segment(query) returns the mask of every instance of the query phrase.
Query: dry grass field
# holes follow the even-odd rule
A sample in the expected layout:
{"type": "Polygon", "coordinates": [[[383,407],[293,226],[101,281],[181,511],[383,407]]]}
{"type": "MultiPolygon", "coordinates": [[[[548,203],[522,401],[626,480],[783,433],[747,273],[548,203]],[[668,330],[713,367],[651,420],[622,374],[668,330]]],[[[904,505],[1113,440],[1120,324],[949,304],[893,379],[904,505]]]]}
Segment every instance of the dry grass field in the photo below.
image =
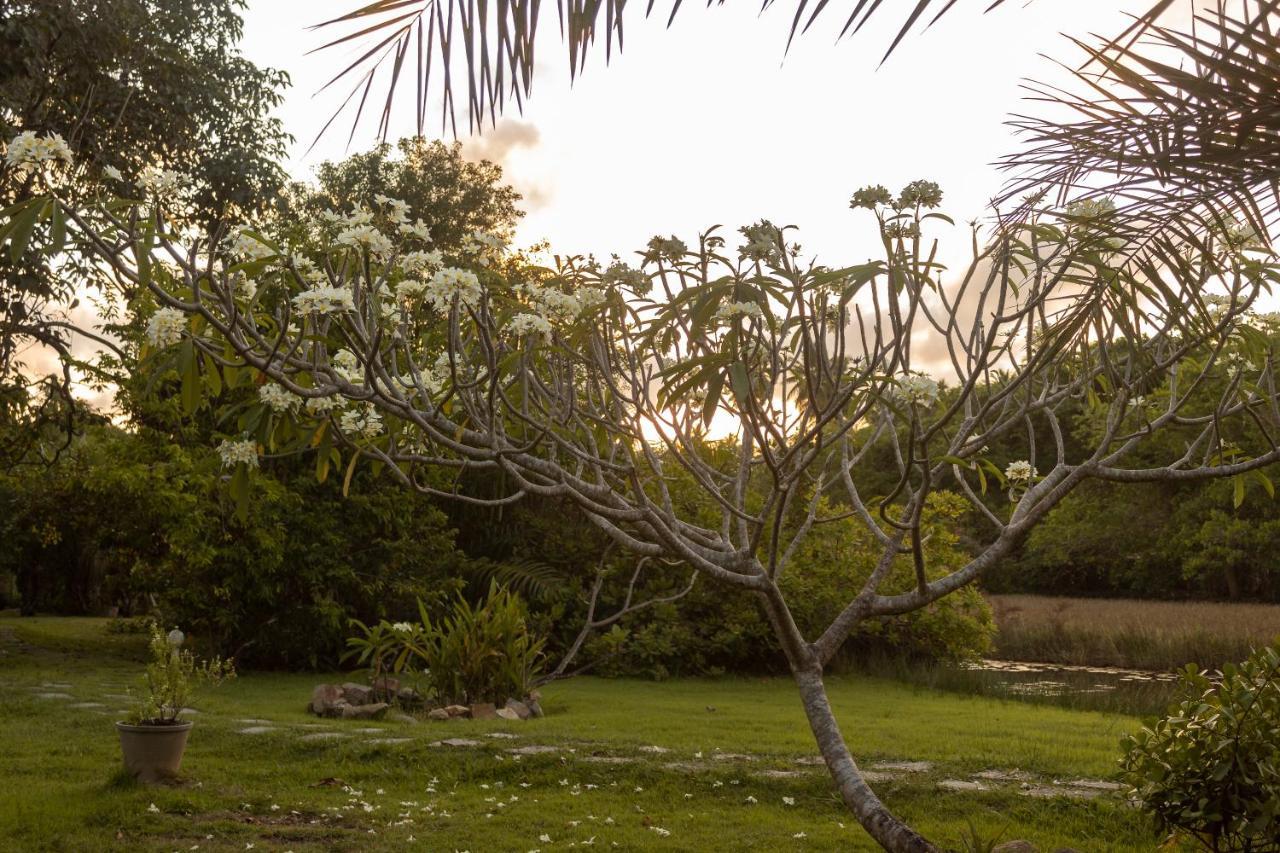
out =
{"type": "Polygon", "coordinates": [[[1005,659],[1166,670],[1192,663],[1211,668],[1244,658],[1252,647],[1280,638],[1280,605],[1206,602],[1169,602],[1120,599],[1095,599],[1025,595],[989,595],[999,628],[994,656],[1005,659]]]}

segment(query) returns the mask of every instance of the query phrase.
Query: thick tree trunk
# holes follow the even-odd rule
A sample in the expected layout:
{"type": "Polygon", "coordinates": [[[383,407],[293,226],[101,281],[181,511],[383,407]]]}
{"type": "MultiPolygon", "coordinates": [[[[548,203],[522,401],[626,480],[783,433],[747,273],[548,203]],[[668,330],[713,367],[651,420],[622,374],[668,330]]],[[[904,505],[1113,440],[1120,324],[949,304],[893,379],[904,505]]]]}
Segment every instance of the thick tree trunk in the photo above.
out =
{"type": "Polygon", "coordinates": [[[847,747],[831,709],[820,669],[796,670],[794,676],[799,689],[804,709],[820,751],[844,802],[871,837],[890,853],[939,853],[939,849],[894,816],[879,799],[863,779],[847,747]]]}

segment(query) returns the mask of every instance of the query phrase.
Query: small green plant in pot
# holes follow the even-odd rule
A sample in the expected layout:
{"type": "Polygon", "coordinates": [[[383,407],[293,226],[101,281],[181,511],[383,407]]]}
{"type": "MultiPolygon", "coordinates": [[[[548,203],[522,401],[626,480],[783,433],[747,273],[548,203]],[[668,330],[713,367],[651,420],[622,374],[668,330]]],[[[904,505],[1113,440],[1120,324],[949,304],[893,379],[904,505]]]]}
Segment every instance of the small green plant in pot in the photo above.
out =
{"type": "Polygon", "coordinates": [[[145,675],[146,688],[127,721],[116,722],[126,768],[136,779],[148,783],[162,782],[177,775],[193,723],[180,717],[200,684],[215,685],[234,676],[233,662],[216,657],[199,663],[191,652],[181,648],[186,637],[176,628],[167,634],[157,625],[152,628],[149,649],[150,658],[145,675]]]}

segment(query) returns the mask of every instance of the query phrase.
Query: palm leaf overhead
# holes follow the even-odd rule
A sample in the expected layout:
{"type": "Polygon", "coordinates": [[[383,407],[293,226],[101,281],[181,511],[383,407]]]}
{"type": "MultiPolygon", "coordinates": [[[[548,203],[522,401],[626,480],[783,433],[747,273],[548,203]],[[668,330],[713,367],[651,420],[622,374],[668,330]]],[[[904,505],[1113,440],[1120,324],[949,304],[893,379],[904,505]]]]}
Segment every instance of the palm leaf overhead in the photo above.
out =
{"type": "Polygon", "coordinates": [[[1054,188],[1058,204],[1070,196],[1113,197],[1128,221],[1142,223],[1150,246],[1197,243],[1207,231],[1217,231],[1241,219],[1265,240],[1280,211],[1280,0],[1242,0],[1229,11],[1223,4],[1197,15],[1185,32],[1152,24],[1142,38],[1124,44],[1113,41],[1095,49],[1078,42],[1090,60],[1074,72],[1081,93],[1035,86],[1033,96],[1070,111],[1067,118],[1017,118],[1012,124],[1025,137],[1025,147],[1002,162],[1015,173],[1000,201],[1037,189],[1054,188]]]}
{"type": "MultiPolygon", "coordinates": [[[[470,129],[474,130],[497,117],[512,100],[519,107],[532,88],[537,28],[545,10],[541,0],[374,0],[315,28],[342,32],[317,51],[344,46],[355,49],[357,58],[333,76],[326,87],[341,84],[348,87],[345,99],[321,132],[322,136],[345,109],[354,107],[351,135],[367,109],[380,102],[379,133],[385,139],[397,91],[405,75],[411,73],[417,132],[423,134],[433,82],[443,99],[442,129],[456,133],[457,94],[465,88],[470,129]]],[[[572,77],[582,72],[588,56],[602,40],[606,62],[623,46],[623,20],[627,0],[555,0],[555,10],[572,77]]],[[[903,13],[901,23],[885,54],[886,59],[912,29],[931,25],[957,4],[957,0],[843,0],[841,38],[857,32],[875,15],[891,7],[903,13]]],[[[796,0],[787,42],[810,29],[820,16],[837,14],[828,0],[796,0]]],[[[1122,43],[1160,16],[1175,0],[1153,0],[1153,6],[1116,40],[1122,43]]],[[[666,17],[670,26],[684,0],[673,0],[666,17]]],[[[644,15],[654,14],[656,0],[646,0],[644,15]]],[[[988,11],[1004,4],[1006,0],[985,0],[988,11]]],[[[762,0],[761,12],[777,4],[777,0],[762,0]]],[[[726,0],[707,0],[707,5],[723,5],[726,0]]]]}

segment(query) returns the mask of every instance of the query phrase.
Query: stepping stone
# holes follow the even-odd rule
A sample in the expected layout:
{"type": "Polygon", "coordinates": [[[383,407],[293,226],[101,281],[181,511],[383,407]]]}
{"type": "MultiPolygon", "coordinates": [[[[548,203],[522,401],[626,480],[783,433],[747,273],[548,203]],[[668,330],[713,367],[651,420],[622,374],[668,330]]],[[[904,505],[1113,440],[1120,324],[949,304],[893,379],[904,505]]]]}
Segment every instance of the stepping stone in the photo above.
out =
{"type": "Polygon", "coordinates": [[[106,706],[102,703],[94,702],[82,702],[73,704],[67,707],[81,709],[103,708],[106,706]]]}
{"type": "Polygon", "coordinates": [[[39,685],[44,688],[51,688],[61,690],[68,690],[73,688],[72,684],[61,682],[46,682],[39,685]]]}
{"type": "Polygon", "coordinates": [[[636,759],[623,756],[584,756],[581,760],[586,762],[610,765],[618,765],[634,763],[636,759]]]}
{"type": "Polygon", "coordinates": [[[896,773],[872,770],[863,770],[859,773],[865,781],[873,783],[893,781],[899,777],[896,773]]]}
{"type": "Polygon", "coordinates": [[[1119,783],[1109,781],[1081,779],[1066,783],[1069,787],[1105,791],[1115,791],[1122,790],[1124,786],[1119,783]]]}
{"type": "Polygon", "coordinates": [[[273,724],[273,721],[264,719],[246,718],[237,719],[236,722],[252,725],[269,725],[273,724]]]}
{"type": "Polygon", "coordinates": [[[938,787],[948,790],[955,791],[982,791],[987,790],[987,786],[978,781],[948,779],[938,783],[938,787]]]}
{"type": "Polygon", "coordinates": [[[370,744],[379,745],[396,745],[411,742],[412,738],[401,738],[389,737],[387,738],[376,738],[366,741],[370,744]]]}
{"type": "Polygon", "coordinates": [[[823,758],[819,756],[806,756],[795,759],[795,763],[800,765],[809,766],[825,766],[825,762],[823,758]]]}
{"type": "Polygon", "coordinates": [[[459,748],[469,748],[483,745],[481,741],[464,738],[451,738],[433,742],[429,746],[436,747],[440,747],[445,746],[459,748]]]}
{"type": "Polygon", "coordinates": [[[36,698],[45,699],[72,699],[76,698],[70,694],[61,692],[42,692],[35,694],[36,698]]]}
{"type": "Polygon", "coordinates": [[[927,761],[905,761],[901,762],[882,762],[872,765],[874,769],[884,771],[914,773],[927,772],[932,769],[932,763],[927,761]]]}
{"type": "Polygon", "coordinates": [[[713,760],[720,761],[739,761],[748,762],[755,761],[756,757],[751,755],[734,753],[716,753],[712,755],[713,760]]]}
{"type": "Polygon", "coordinates": [[[272,732],[277,730],[272,726],[252,726],[238,730],[238,733],[246,735],[254,735],[272,732]]]}
{"type": "Polygon", "coordinates": [[[183,715],[198,715],[201,713],[199,710],[192,708],[184,708],[179,712],[183,715]]]}
{"type": "Polygon", "coordinates": [[[986,770],[975,774],[975,777],[980,779],[1001,782],[1028,782],[1033,780],[1033,775],[1024,771],[1016,770],[986,770]]]}
{"type": "Polygon", "coordinates": [[[348,737],[348,734],[337,732],[314,732],[300,737],[299,740],[306,742],[313,742],[335,740],[348,737]]]}
{"type": "Polygon", "coordinates": [[[525,756],[556,753],[560,751],[558,747],[547,745],[530,744],[530,745],[508,749],[507,752],[511,754],[525,756]]]}
{"type": "Polygon", "coordinates": [[[365,727],[353,729],[354,732],[362,734],[375,734],[383,732],[385,729],[378,727],[365,727]]]}
{"type": "Polygon", "coordinates": [[[518,739],[519,735],[507,732],[490,732],[486,736],[496,739],[518,739]]]}
{"type": "Polygon", "coordinates": [[[783,779],[800,778],[808,775],[803,771],[774,769],[770,769],[756,772],[752,775],[759,777],[773,779],[783,779]]]}
{"type": "Polygon", "coordinates": [[[648,746],[640,746],[638,751],[655,754],[664,754],[670,752],[670,749],[664,747],[653,745],[648,746]]]}
{"type": "Polygon", "coordinates": [[[1051,786],[1030,786],[1020,790],[1023,795],[1041,799],[1047,799],[1059,797],[1071,799],[1092,799],[1098,797],[1101,792],[1096,790],[1073,788],[1066,788],[1051,786]]]}

